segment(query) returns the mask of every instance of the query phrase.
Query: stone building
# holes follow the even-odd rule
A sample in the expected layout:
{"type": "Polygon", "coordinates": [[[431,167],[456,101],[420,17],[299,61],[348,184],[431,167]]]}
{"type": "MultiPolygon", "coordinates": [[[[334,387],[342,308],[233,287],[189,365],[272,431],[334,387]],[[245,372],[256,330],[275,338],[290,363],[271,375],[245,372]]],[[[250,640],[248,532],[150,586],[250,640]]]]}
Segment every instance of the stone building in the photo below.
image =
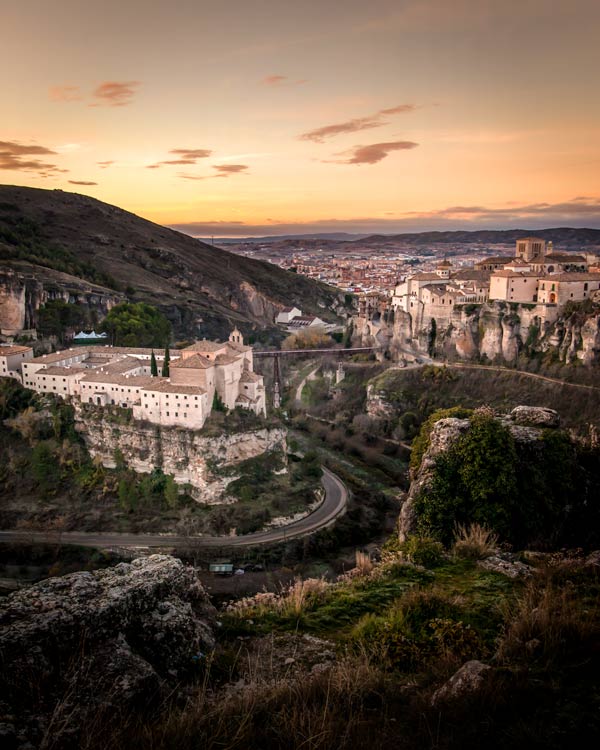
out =
{"type": "Polygon", "coordinates": [[[18,345],[0,345],[0,377],[12,377],[21,380],[22,366],[24,362],[33,358],[33,350],[31,347],[18,345]]]}
{"type": "MultiPolygon", "coordinates": [[[[253,372],[253,356],[251,347],[244,345],[241,333],[236,328],[226,342],[199,341],[184,349],[171,352],[170,377],[151,376],[151,349],[100,346],[80,347],[27,360],[22,362],[22,381],[25,386],[39,392],[47,392],[101,406],[115,405],[132,409],[134,418],[161,425],[200,429],[211,412],[216,393],[228,409],[243,407],[259,414],[266,414],[266,403],[263,377],[253,372]]],[[[160,372],[163,358],[157,357],[160,372]]]]}

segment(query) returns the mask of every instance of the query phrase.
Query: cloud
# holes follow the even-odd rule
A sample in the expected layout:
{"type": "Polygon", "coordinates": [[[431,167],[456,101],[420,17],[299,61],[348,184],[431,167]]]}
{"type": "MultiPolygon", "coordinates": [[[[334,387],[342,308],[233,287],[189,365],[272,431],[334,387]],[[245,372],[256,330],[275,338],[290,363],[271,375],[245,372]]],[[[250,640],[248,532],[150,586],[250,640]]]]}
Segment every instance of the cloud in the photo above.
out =
{"type": "Polygon", "coordinates": [[[265,77],[261,82],[266,85],[275,86],[280,84],[288,80],[287,76],[277,75],[270,75],[265,77]]]}
{"type": "Polygon", "coordinates": [[[97,182],[89,181],[71,180],[67,181],[71,184],[75,185],[88,186],[94,186],[98,184],[97,182]]]}
{"type": "Polygon", "coordinates": [[[52,150],[47,147],[10,141],[0,141],[0,170],[15,171],[37,172],[41,176],[46,177],[54,174],[67,172],[68,170],[60,169],[56,164],[30,157],[55,155],[58,153],[52,150]]]}
{"type": "Polygon", "coordinates": [[[197,149],[177,148],[169,150],[169,154],[175,155],[180,158],[174,159],[164,160],[148,166],[145,168],[152,169],[156,169],[163,165],[191,165],[196,164],[197,159],[211,157],[212,151],[208,149],[197,149]]]}
{"type": "Polygon", "coordinates": [[[243,173],[248,169],[248,165],[234,164],[226,164],[224,165],[219,165],[213,166],[213,169],[217,171],[218,174],[215,176],[226,177],[235,174],[243,173]]]}
{"type": "Polygon", "coordinates": [[[411,104],[401,104],[394,107],[383,109],[371,115],[350,120],[321,127],[304,133],[299,136],[299,140],[305,140],[317,143],[322,143],[326,140],[339,135],[351,133],[379,127],[388,124],[389,120],[385,118],[391,115],[406,113],[413,111],[417,108],[417,105],[411,104]]]}
{"type": "Polygon", "coordinates": [[[232,175],[245,173],[249,166],[240,164],[225,164],[223,165],[216,165],[211,168],[217,172],[217,174],[207,175],[196,175],[185,173],[179,173],[178,176],[183,179],[196,181],[200,180],[218,178],[226,178],[232,175]]]}
{"type": "Polygon", "coordinates": [[[101,167],[103,169],[107,168],[111,166],[115,163],[113,160],[106,160],[108,161],[103,161],[97,162],[97,165],[101,167]]]}
{"type": "Polygon", "coordinates": [[[340,152],[336,155],[346,157],[339,160],[328,160],[328,163],[355,164],[357,165],[368,164],[375,164],[387,157],[390,152],[401,150],[410,150],[415,148],[420,144],[410,141],[393,141],[360,146],[357,146],[347,151],[340,152]]]}
{"type": "Polygon", "coordinates": [[[97,86],[93,93],[93,97],[97,100],[89,106],[95,107],[100,106],[122,107],[131,103],[141,83],[138,81],[128,81],[124,82],[110,81],[106,81],[97,86]]]}
{"type": "Polygon", "coordinates": [[[82,97],[81,91],[79,86],[61,85],[63,86],[54,86],[49,88],[49,97],[51,101],[60,102],[65,102],[80,101],[82,97]]]}
{"type": "Polygon", "coordinates": [[[562,226],[600,228],[600,197],[578,197],[556,203],[542,203],[500,206],[496,207],[476,206],[454,206],[427,212],[413,212],[397,213],[394,219],[384,216],[321,220],[291,223],[273,221],[265,224],[251,224],[235,221],[222,221],[182,223],[171,227],[196,237],[218,236],[223,237],[235,237],[348,232],[362,235],[375,234],[390,234],[436,231],[521,228],[530,231],[562,226]]]}
{"type": "Polygon", "coordinates": [[[307,79],[291,79],[287,76],[274,74],[264,77],[261,82],[264,85],[268,86],[295,85],[301,85],[307,82],[307,79]]]}

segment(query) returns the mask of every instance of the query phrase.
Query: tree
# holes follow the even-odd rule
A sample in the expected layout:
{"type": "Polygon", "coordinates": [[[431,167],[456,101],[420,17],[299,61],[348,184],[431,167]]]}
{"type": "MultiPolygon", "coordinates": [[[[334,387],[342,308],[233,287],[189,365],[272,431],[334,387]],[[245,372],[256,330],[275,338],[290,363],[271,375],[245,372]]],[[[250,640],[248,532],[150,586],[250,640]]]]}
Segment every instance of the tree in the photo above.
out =
{"type": "Polygon", "coordinates": [[[165,346],[164,359],[161,373],[163,377],[169,377],[169,371],[170,357],[169,346],[168,344],[165,346]]]}
{"type": "Polygon", "coordinates": [[[165,477],[164,488],[164,496],[167,506],[171,509],[177,507],[179,500],[179,494],[177,485],[174,479],[170,474],[165,477]]]}
{"type": "Polygon", "coordinates": [[[169,340],[171,333],[171,325],[168,319],[156,308],[145,303],[137,303],[125,302],[117,305],[110,310],[100,327],[102,331],[107,332],[111,337],[112,344],[119,346],[133,346],[144,347],[161,346],[164,342],[169,340]]]}
{"type": "Polygon", "coordinates": [[[66,302],[62,299],[51,300],[40,306],[37,312],[37,329],[42,336],[55,336],[63,343],[65,335],[69,329],[81,328],[86,326],[89,318],[89,311],[81,305],[66,302]]]}
{"type": "Polygon", "coordinates": [[[226,412],[227,408],[221,398],[215,390],[213,399],[212,410],[218,412],[226,412]]]}
{"type": "Polygon", "coordinates": [[[328,348],[334,345],[333,339],[319,326],[307,328],[300,331],[287,337],[282,344],[282,349],[286,350],[328,348]]]}
{"type": "Polygon", "coordinates": [[[150,366],[151,376],[154,377],[158,376],[158,370],[157,363],[154,351],[153,349],[151,355],[150,366]]]}

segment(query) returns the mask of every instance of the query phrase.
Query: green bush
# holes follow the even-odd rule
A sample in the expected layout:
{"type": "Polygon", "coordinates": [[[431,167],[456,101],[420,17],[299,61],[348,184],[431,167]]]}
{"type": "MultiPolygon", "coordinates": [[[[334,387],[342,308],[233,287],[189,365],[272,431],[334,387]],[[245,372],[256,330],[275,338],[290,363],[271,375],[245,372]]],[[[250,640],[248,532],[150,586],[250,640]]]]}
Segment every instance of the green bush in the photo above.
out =
{"type": "Polygon", "coordinates": [[[417,536],[410,536],[406,542],[401,545],[401,551],[405,554],[407,559],[414,564],[421,565],[427,568],[431,568],[439,566],[444,560],[444,549],[441,543],[429,537],[417,536]]]}

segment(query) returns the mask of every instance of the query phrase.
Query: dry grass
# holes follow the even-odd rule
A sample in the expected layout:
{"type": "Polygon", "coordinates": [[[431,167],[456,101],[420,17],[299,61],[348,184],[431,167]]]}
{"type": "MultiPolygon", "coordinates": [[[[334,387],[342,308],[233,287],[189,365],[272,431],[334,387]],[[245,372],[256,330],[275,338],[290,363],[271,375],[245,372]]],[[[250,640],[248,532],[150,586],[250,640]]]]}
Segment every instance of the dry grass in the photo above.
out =
{"type": "Polygon", "coordinates": [[[498,536],[488,528],[476,523],[465,525],[458,524],[455,530],[455,540],[452,550],[455,557],[465,559],[483,559],[495,553],[498,542],[498,536]]]}
{"type": "Polygon", "coordinates": [[[138,747],[151,747],[155,750],[175,748],[179,750],[265,750],[272,748],[314,750],[357,748],[367,742],[372,729],[367,721],[367,705],[381,705],[386,676],[364,656],[341,660],[326,672],[292,677],[274,682],[258,680],[233,689],[217,700],[202,686],[190,698],[184,710],[178,708],[168,711],[163,720],[152,726],[142,727],[135,743],[138,747]]]}
{"type": "Polygon", "coordinates": [[[282,589],[280,593],[266,592],[260,592],[253,596],[244,598],[231,603],[226,610],[228,614],[242,618],[253,617],[259,617],[271,613],[286,615],[300,616],[305,609],[308,602],[320,597],[331,585],[322,578],[312,578],[304,579],[298,578],[286,588],[282,589]]]}
{"type": "Polygon", "coordinates": [[[360,575],[364,576],[368,576],[372,572],[374,568],[374,564],[369,554],[356,549],[355,558],[355,569],[358,570],[360,575]]]}
{"type": "MultiPolygon", "coordinates": [[[[576,585],[564,575],[566,570],[548,568],[539,572],[527,585],[522,594],[513,605],[505,604],[505,631],[498,650],[498,658],[506,663],[517,660],[536,661],[548,669],[567,660],[588,659],[595,649],[600,635],[600,604],[597,599],[592,602],[584,602],[578,594],[576,585]]],[[[573,567],[567,569],[573,578],[573,567]]]]}

